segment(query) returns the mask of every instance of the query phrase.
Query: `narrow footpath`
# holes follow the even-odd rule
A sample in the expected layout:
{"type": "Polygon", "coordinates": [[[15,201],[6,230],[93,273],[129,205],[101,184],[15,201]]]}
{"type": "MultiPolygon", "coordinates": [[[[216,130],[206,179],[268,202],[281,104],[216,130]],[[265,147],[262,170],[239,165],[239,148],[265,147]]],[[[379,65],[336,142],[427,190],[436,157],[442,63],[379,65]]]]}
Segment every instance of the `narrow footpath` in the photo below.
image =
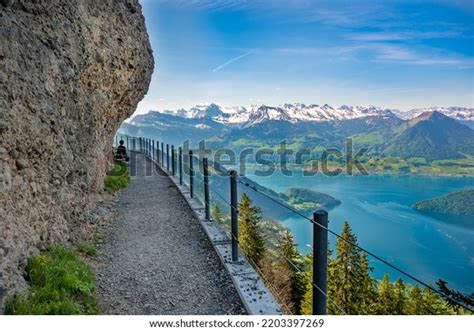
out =
{"type": "Polygon", "coordinates": [[[132,178],[129,186],[119,194],[117,219],[109,226],[107,238],[99,258],[98,275],[99,296],[104,314],[155,314],[159,315],[172,314],[246,314],[243,306],[234,286],[194,214],[169,178],[148,159],[139,153],[135,159],[132,154],[131,170],[132,178]]]}

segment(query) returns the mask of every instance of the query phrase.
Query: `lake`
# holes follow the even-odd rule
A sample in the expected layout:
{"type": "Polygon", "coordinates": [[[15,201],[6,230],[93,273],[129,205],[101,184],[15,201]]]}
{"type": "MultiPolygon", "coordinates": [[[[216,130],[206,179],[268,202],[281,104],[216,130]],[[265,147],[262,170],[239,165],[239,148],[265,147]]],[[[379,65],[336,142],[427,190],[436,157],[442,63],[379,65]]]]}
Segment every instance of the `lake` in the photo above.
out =
{"type": "MultiPolygon", "coordinates": [[[[462,291],[470,293],[474,292],[474,219],[464,217],[457,222],[451,217],[441,218],[422,214],[412,209],[411,205],[420,200],[432,198],[457,190],[474,188],[474,178],[455,178],[420,176],[398,176],[394,175],[380,176],[349,176],[343,175],[331,177],[320,174],[310,177],[304,177],[301,172],[296,172],[291,178],[278,172],[270,177],[259,177],[248,174],[249,178],[264,186],[280,192],[292,187],[307,188],[329,194],[342,201],[342,204],[329,211],[330,228],[340,234],[344,220],[348,220],[353,231],[357,236],[360,245],[414,275],[431,284],[440,278],[447,280],[450,286],[462,291]],[[471,223],[471,228],[465,225],[471,223]]],[[[291,229],[301,252],[309,252],[312,236],[311,225],[308,221],[296,216],[280,220],[283,225],[291,229]]],[[[381,279],[384,273],[390,273],[392,281],[401,276],[398,272],[376,261],[371,259],[371,265],[374,269],[374,276],[381,279]]],[[[333,249],[335,240],[333,236],[329,235],[333,249]]]]}

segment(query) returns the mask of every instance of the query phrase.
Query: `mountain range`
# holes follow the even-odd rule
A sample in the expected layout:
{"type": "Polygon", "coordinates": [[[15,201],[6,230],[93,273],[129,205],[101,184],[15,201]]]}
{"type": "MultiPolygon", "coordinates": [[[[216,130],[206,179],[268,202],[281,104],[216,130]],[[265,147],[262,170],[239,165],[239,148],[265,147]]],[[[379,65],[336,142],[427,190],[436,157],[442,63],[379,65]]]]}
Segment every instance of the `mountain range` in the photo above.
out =
{"type": "Polygon", "coordinates": [[[184,118],[193,119],[200,119],[207,118],[219,123],[233,126],[246,127],[269,121],[286,121],[291,123],[306,122],[340,121],[375,116],[395,116],[405,120],[414,118],[425,112],[436,111],[460,121],[470,121],[474,122],[474,108],[456,107],[434,107],[413,109],[405,112],[398,110],[372,106],[353,106],[343,105],[336,108],[326,104],[322,105],[314,104],[307,105],[302,103],[285,104],[277,106],[259,105],[253,105],[247,108],[242,106],[234,107],[222,107],[213,103],[209,105],[197,105],[187,110],[181,109],[175,112],[167,111],[162,112],[171,115],[176,115],[184,118]]]}
{"type": "Polygon", "coordinates": [[[452,107],[443,108],[437,107],[415,109],[405,112],[381,107],[343,106],[335,108],[326,104],[322,105],[294,103],[277,106],[262,105],[258,106],[224,108],[215,104],[195,106],[187,110],[181,109],[175,112],[160,112],[152,111],[144,115],[138,115],[122,125],[119,132],[130,135],[143,135],[178,146],[186,140],[197,142],[205,138],[210,147],[228,147],[237,150],[248,147],[275,147],[284,139],[292,148],[308,148],[315,153],[329,147],[343,148],[347,138],[352,138],[357,148],[364,147],[369,148],[369,154],[377,155],[398,156],[403,158],[422,157],[428,160],[458,159],[474,155],[474,131],[469,127],[474,127],[474,108],[452,107]]]}

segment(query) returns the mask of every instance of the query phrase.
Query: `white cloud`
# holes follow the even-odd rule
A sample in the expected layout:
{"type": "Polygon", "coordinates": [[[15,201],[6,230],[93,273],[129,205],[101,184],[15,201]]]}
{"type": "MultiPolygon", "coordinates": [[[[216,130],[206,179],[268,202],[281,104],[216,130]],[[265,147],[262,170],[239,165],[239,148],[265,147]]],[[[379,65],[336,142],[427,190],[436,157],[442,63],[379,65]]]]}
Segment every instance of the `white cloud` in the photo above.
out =
{"type": "Polygon", "coordinates": [[[348,36],[350,40],[359,41],[371,42],[390,41],[398,41],[415,40],[448,38],[457,37],[461,35],[460,31],[456,29],[451,30],[435,31],[409,31],[387,32],[360,33],[356,33],[348,36]]]}
{"type": "Polygon", "coordinates": [[[438,50],[432,50],[423,52],[415,51],[405,46],[380,43],[371,43],[366,45],[367,49],[373,50],[375,54],[375,61],[397,62],[401,63],[423,65],[452,65],[462,67],[470,67],[474,65],[474,60],[471,58],[463,58],[453,54],[443,54],[438,50]]]}
{"type": "Polygon", "coordinates": [[[308,48],[304,47],[282,48],[275,50],[284,53],[305,56],[318,55],[326,57],[329,59],[346,60],[352,60],[362,57],[360,56],[368,57],[369,61],[380,62],[395,62],[404,64],[423,65],[443,65],[456,66],[460,68],[470,68],[474,66],[474,58],[467,57],[453,53],[449,53],[439,49],[427,48],[416,50],[406,45],[373,41],[375,42],[358,42],[352,45],[334,47],[308,48]]]}

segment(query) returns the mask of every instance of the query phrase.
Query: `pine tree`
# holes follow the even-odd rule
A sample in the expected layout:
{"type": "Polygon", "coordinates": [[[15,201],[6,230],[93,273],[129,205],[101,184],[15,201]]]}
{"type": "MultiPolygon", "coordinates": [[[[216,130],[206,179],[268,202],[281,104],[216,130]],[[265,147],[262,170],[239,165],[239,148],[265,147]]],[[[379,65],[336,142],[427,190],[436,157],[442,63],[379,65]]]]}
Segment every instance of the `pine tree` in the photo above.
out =
{"type": "Polygon", "coordinates": [[[292,312],[294,314],[299,314],[301,307],[301,303],[306,289],[305,286],[305,276],[303,272],[304,264],[302,262],[302,258],[294,241],[294,239],[290,231],[284,230],[281,237],[280,242],[277,248],[279,252],[275,265],[276,270],[278,270],[282,273],[289,275],[291,294],[291,306],[293,307],[292,312]]]}
{"type": "Polygon", "coordinates": [[[378,295],[376,307],[376,314],[381,315],[388,315],[393,314],[394,308],[393,306],[394,302],[394,292],[393,285],[390,281],[388,274],[385,274],[383,280],[379,282],[378,289],[378,295]]]}
{"type": "Polygon", "coordinates": [[[258,266],[265,253],[265,241],[260,228],[261,212],[260,208],[252,205],[252,201],[248,195],[244,193],[241,198],[241,201],[239,205],[238,224],[239,229],[238,233],[239,237],[239,242],[244,254],[250,261],[252,263],[258,266]]]}
{"type": "Polygon", "coordinates": [[[359,283],[360,297],[359,314],[373,314],[375,309],[375,303],[377,299],[377,292],[375,286],[376,281],[370,274],[374,268],[370,268],[367,254],[361,253],[360,257],[361,261],[360,264],[359,283]]]}
{"type": "Polygon", "coordinates": [[[407,306],[406,313],[410,315],[422,315],[424,312],[424,306],[422,293],[419,288],[418,285],[414,285],[409,292],[409,299],[407,303],[407,306]]]}
{"type": "Polygon", "coordinates": [[[439,279],[436,283],[438,287],[438,290],[442,292],[445,296],[445,298],[451,298],[445,301],[446,303],[451,310],[455,314],[466,314],[469,313],[455,302],[459,302],[464,304],[469,307],[474,308],[474,293],[467,295],[455,290],[448,288],[448,284],[445,280],[439,279]]]}
{"type": "Polygon", "coordinates": [[[224,220],[224,216],[220,208],[217,204],[214,204],[211,211],[212,218],[215,222],[222,223],[224,220]]]}
{"type": "Polygon", "coordinates": [[[355,245],[358,242],[356,236],[352,233],[348,222],[345,222],[341,234],[341,238],[338,239],[336,246],[336,257],[329,263],[329,269],[328,296],[337,304],[328,305],[329,312],[335,314],[341,314],[341,309],[347,314],[360,314],[367,313],[367,309],[372,306],[372,296],[370,282],[367,281],[370,277],[367,260],[355,245]]]}
{"type": "Polygon", "coordinates": [[[393,291],[393,309],[392,313],[395,315],[401,315],[405,314],[407,301],[406,290],[404,282],[399,278],[395,283],[393,291]]]}
{"type": "Polygon", "coordinates": [[[436,294],[428,288],[424,288],[422,292],[423,300],[423,306],[422,313],[426,315],[439,315],[450,314],[454,313],[448,306],[446,302],[443,300],[436,294]]]}
{"type": "Polygon", "coordinates": [[[275,264],[269,256],[266,253],[260,262],[261,270],[264,274],[264,278],[266,279],[266,284],[274,296],[279,302],[284,314],[292,315],[296,313],[296,309],[293,300],[293,295],[292,284],[294,273],[285,264],[276,262],[275,264]]]}
{"type": "Polygon", "coordinates": [[[312,297],[313,293],[312,276],[312,254],[307,254],[304,259],[307,266],[307,269],[304,276],[306,285],[305,288],[305,292],[302,301],[301,305],[300,312],[303,315],[311,315],[312,313],[312,297]]]}

